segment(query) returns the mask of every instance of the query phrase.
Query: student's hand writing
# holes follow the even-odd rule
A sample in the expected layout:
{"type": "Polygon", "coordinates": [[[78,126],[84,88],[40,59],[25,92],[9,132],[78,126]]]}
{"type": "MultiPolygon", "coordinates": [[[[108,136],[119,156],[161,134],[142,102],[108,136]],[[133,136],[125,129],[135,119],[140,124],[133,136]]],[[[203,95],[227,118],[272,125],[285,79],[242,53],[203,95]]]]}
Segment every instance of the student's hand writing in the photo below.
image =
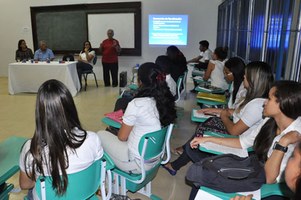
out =
{"type": "Polygon", "coordinates": [[[280,144],[286,147],[287,146],[290,144],[293,144],[301,140],[301,134],[299,132],[295,131],[291,131],[289,132],[282,137],[279,141],[279,145],[280,144]]]}
{"type": "Polygon", "coordinates": [[[253,196],[251,193],[250,195],[246,196],[234,196],[236,197],[229,199],[232,200],[251,200],[253,196]]]}

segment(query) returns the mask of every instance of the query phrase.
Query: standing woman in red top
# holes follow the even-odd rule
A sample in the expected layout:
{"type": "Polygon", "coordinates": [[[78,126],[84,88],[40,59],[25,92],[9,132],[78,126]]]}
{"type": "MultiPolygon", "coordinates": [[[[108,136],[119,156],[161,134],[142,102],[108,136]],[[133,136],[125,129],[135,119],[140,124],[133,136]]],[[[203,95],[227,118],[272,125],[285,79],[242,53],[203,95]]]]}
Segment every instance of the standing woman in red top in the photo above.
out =
{"type": "Polygon", "coordinates": [[[117,40],[113,38],[114,34],[114,31],[110,28],[107,32],[108,39],[105,39],[100,45],[100,51],[102,54],[103,75],[103,76],[105,88],[111,85],[110,82],[110,74],[111,72],[112,82],[112,86],[117,88],[118,84],[118,54],[120,53],[121,49],[118,40],[117,40]]]}

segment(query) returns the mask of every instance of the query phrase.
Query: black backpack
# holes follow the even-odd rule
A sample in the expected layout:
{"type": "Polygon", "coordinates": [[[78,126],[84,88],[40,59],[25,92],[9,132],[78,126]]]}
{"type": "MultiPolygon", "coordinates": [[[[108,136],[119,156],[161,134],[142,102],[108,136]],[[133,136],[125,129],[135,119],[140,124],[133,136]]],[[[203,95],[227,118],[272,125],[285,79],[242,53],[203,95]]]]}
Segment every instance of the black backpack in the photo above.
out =
{"type": "Polygon", "coordinates": [[[251,155],[250,157],[242,158],[238,156],[231,154],[225,154],[206,158],[199,162],[195,163],[188,169],[186,177],[191,182],[198,187],[200,186],[204,186],[220,191],[228,193],[235,192],[242,192],[258,190],[262,185],[266,183],[265,173],[264,166],[258,159],[256,155],[251,155]]]}

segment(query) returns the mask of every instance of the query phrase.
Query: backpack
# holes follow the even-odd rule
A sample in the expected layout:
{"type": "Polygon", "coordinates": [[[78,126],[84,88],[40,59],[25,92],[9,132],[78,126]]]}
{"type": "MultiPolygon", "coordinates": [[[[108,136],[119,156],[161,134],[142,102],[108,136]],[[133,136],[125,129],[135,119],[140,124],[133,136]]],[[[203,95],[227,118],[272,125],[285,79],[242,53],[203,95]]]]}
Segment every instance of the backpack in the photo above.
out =
{"type": "Polygon", "coordinates": [[[195,163],[188,169],[186,177],[191,182],[198,187],[200,186],[204,186],[220,191],[228,193],[236,192],[240,192],[253,191],[258,190],[266,181],[264,166],[258,159],[256,155],[251,155],[250,157],[242,158],[238,156],[231,154],[224,154],[206,158],[199,162],[195,163]]]}

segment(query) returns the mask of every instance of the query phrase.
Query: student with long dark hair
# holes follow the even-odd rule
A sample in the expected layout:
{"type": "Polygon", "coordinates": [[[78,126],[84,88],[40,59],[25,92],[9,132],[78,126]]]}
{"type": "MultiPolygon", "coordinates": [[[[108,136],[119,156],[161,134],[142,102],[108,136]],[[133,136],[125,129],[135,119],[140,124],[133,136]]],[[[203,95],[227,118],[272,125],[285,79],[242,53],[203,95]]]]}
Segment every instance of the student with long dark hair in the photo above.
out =
{"type": "Polygon", "coordinates": [[[186,58],[182,52],[181,52],[177,46],[171,45],[173,46],[169,46],[166,51],[166,54],[169,59],[171,63],[170,71],[171,77],[175,80],[173,81],[177,82],[179,77],[184,74],[187,69],[187,63],[186,58]]]}
{"type": "MultiPolygon", "coordinates": [[[[275,83],[269,92],[269,96],[264,105],[264,109],[263,114],[266,118],[262,122],[256,129],[249,134],[239,138],[239,143],[237,143],[237,138],[206,138],[201,137],[193,139],[190,144],[191,148],[197,148],[200,143],[211,142],[232,147],[241,148],[247,148],[253,146],[255,153],[261,161],[265,163],[264,167],[266,176],[266,183],[270,184],[284,181],[284,172],[289,159],[292,155],[297,142],[301,140],[301,87],[300,83],[292,81],[280,81],[275,83]]],[[[198,188],[193,188],[194,190],[198,188]]]]}
{"type": "MultiPolygon", "coordinates": [[[[124,113],[122,125],[118,133],[117,137],[111,133],[106,131],[99,131],[98,134],[103,142],[104,149],[113,160],[117,167],[125,171],[135,173],[140,173],[141,171],[137,161],[136,157],[139,156],[138,145],[141,138],[145,134],[159,130],[163,127],[173,123],[176,118],[176,114],[174,98],[169,89],[165,80],[165,76],[160,67],[153,63],[148,62],[141,65],[138,70],[138,84],[139,86],[137,95],[134,98],[128,105],[124,113]]],[[[159,162],[159,159],[149,162],[144,165],[146,170],[151,168],[159,162]]]]}
{"type": "Polygon", "coordinates": [[[224,71],[223,69],[225,80],[229,83],[231,83],[230,94],[230,98],[228,104],[228,108],[234,108],[234,110],[236,106],[245,96],[246,91],[243,85],[244,76],[245,72],[245,64],[243,60],[237,57],[232,57],[226,61],[224,67],[224,71]]]}
{"type": "MultiPolygon", "coordinates": [[[[178,159],[163,166],[171,175],[175,175],[177,171],[191,161],[196,162],[207,156],[208,155],[195,149],[190,149],[190,144],[194,137],[198,137],[202,138],[203,132],[208,131],[219,132],[227,134],[244,136],[250,134],[259,125],[262,120],[262,115],[263,105],[267,97],[271,85],[274,79],[271,67],[265,62],[256,61],[248,64],[245,70],[245,78],[243,84],[247,91],[244,100],[237,105],[235,109],[220,109],[212,108],[202,109],[198,112],[216,114],[220,115],[220,118],[216,117],[210,118],[203,123],[199,124],[193,137],[186,142],[183,146],[183,152],[178,159]],[[233,121],[229,118],[233,116],[233,121]]],[[[241,145],[237,138],[237,145],[244,147],[248,140],[244,140],[241,145]]]]}
{"type": "Polygon", "coordinates": [[[35,129],[34,136],[24,144],[21,152],[19,164],[20,166],[20,175],[19,180],[21,189],[30,189],[29,196],[30,199],[38,199],[35,189],[35,182],[38,176],[51,176],[53,188],[58,196],[64,195],[68,186],[68,174],[78,172],[87,168],[95,161],[101,158],[103,154],[102,146],[97,134],[86,130],[82,128],[72,96],[64,84],[56,80],[49,80],[42,84],[38,91],[36,103],[35,116],[35,129]]]}
{"type": "Polygon", "coordinates": [[[90,41],[85,41],[83,44],[83,48],[81,52],[79,54],[77,66],[77,70],[80,83],[81,88],[82,86],[81,80],[82,76],[82,72],[85,70],[89,70],[93,69],[93,60],[95,56],[95,52],[92,48],[90,41]]]}

